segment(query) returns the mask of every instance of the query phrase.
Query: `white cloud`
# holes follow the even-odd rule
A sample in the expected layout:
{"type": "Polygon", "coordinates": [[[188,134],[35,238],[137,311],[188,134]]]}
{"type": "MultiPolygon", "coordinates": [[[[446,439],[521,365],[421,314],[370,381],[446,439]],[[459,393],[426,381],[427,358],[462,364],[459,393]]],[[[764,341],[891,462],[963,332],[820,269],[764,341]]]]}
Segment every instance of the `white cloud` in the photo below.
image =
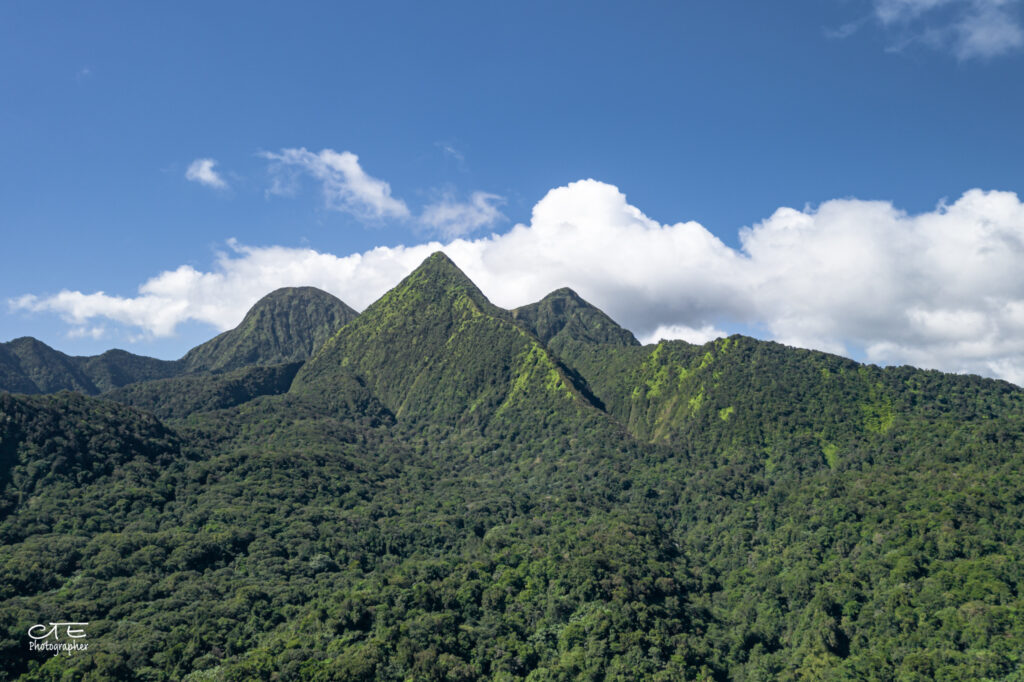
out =
{"type": "Polygon", "coordinates": [[[288,169],[295,168],[305,171],[321,182],[326,205],[330,208],[347,212],[362,218],[376,219],[388,217],[404,218],[409,216],[409,210],[404,202],[391,196],[391,188],[388,182],[367,175],[360,165],[358,156],[348,151],[340,152],[329,149],[314,153],[302,148],[288,148],[277,154],[266,152],[261,155],[271,161],[272,184],[270,194],[291,194],[294,190],[294,176],[288,174],[288,169]]]}
{"type": "Polygon", "coordinates": [[[517,224],[504,234],[374,250],[341,257],[308,249],[232,245],[207,273],[184,265],[148,280],[134,298],[66,291],[51,297],[24,297],[11,303],[15,308],[58,312],[78,327],[102,317],[137,326],[155,335],[169,335],[184,320],[201,320],[224,330],[238,323],[251,303],[275,287],[307,284],[326,289],[360,310],[377,298],[434,251],[442,248],[496,304],[510,308],[536,300],[558,287],[570,286],[642,338],[677,336],[696,341],[724,334],[723,328],[765,328],[772,338],[795,345],[862,356],[873,362],[974,372],[1024,382],[1024,283],[1019,264],[1024,261],[1024,203],[1012,192],[970,190],[952,204],[911,216],[887,202],[846,199],[825,202],[815,209],[780,208],[767,219],[741,231],[741,249],[730,248],[695,221],[663,225],[647,217],[613,186],[588,179],[552,190],[534,208],[529,224],[517,224]]]}
{"type": "Polygon", "coordinates": [[[1024,32],[1019,21],[1004,8],[993,3],[987,3],[982,10],[966,17],[956,25],[956,34],[955,47],[958,57],[965,59],[976,57],[989,58],[1010,52],[1024,45],[1024,32]]]}
{"type": "Polygon", "coordinates": [[[961,60],[976,58],[991,58],[1011,52],[1024,46],[1024,33],[1019,12],[1015,7],[1020,0],[874,0],[875,15],[883,25],[903,34],[897,50],[915,42],[950,50],[961,60]]]}
{"type": "Polygon", "coordinates": [[[280,247],[250,247],[230,241],[230,251],[219,253],[212,271],[203,272],[187,265],[161,273],[140,285],[137,296],[119,296],[98,292],[89,294],[66,290],[49,297],[23,296],[10,302],[14,309],[55,312],[79,327],[96,318],[105,318],[139,328],[153,336],[171,336],[179,324],[191,320],[208,323],[221,331],[236,326],[250,306],[271,290],[286,286],[312,285],[336,294],[351,305],[362,308],[398,281],[440,244],[424,245],[412,250],[380,248],[363,254],[340,257],[308,249],[280,247]]]}
{"type": "Polygon", "coordinates": [[[450,194],[446,194],[439,202],[426,206],[421,214],[420,221],[448,239],[463,236],[481,228],[491,226],[506,218],[496,207],[505,201],[500,196],[479,191],[473,193],[468,202],[458,202],[450,194]]]}
{"type": "Polygon", "coordinates": [[[102,339],[106,334],[106,328],[101,325],[90,327],[86,326],[78,327],[74,327],[67,332],[67,336],[72,339],[79,338],[85,338],[87,337],[96,340],[102,339]]]}
{"type": "Polygon", "coordinates": [[[227,182],[213,169],[217,162],[213,159],[207,158],[201,158],[195,160],[191,163],[186,171],[185,176],[187,180],[218,189],[223,189],[227,188],[227,182]]]}
{"type": "Polygon", "coordinates": [[[686,325],[678,324],[674,325],[660,325],[651,333],[640,339],[641,343],[646,344],[658,343],[663,340],[683,340],[693,344],[701,345],[710,341],[728,336],[728,332],[718,329],[711,325],[705,325],[699,328],[690,327],[686,325]]]}

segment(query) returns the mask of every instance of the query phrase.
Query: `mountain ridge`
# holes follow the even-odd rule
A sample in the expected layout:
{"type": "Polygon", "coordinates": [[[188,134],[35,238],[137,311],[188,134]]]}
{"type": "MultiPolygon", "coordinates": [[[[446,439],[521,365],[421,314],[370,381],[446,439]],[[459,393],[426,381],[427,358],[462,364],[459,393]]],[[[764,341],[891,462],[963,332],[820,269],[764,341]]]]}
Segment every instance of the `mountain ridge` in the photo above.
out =
{"type": "Polygon", "coordinates": [[[482,429],[491,419],[513,409],[522,392],[559,392],[567,401],[579,400],[593,408],[588,397],[535,337],[516,324],[510,312],[493,305],[447,256],[438,251],[366,310],[354,322],[336,333],[298,373],[292,388],[293,392],[329,391],[332,373],[340,367],[366,380],[368,387],[398,418],[417,417],[471,423],[482,429]],[[464,394],[461,389],[443,396],[435,395],[438,387],[448,385],[475,386],[464,394]],[[394,366],[403,367],[400,372],[391,371],[394,366]]]}
{"type": "Polygon", "coordinates": [[[358,313],[329,293],[310,287],[286,287],[268,293],[251,308],[239,325],[193,348],[178,360],[162,360],[115,349],[93,356],[69,356],[32,337],[22,337],[0,344],[0,391],[31,394],[44,394],[67,390],[97,395],[135,383],[207,372],[226,372],[252,366],[271,366],[306,360],[336,330],[356,317],[358,313]]]}
{"type": "Polygon", "coordinates": [[[188,351],[180,360],[189,373],[208,371],[224,371],[238,369],[245,366],[279,364],[307,359],[332,335],[340,328],[357,317],[358,313],[333,295],[313,287],[285,287],[270,292],[253,305],[239,325],[188,351]]]}
{"type": "Polygon", "coordinates": [[[28,680],[362,679],[515,680],[1013,679],[1020,674],[1024,623],[1024,391],[1004,382],[903,367],[883,368],[737,335],[698,346],[681,341],[635,346],[568,291],[557,291],[519,316],[492,305],[448,258],[435,255],[333,336],[307,362],[197,374],[129,385],[98,398],[67,392],[43,396],[0,395],[0,676],[28,680]],[[58,658],[27,651],[25,632],[43,618],[81,618],[101,648],[58,658]]]}

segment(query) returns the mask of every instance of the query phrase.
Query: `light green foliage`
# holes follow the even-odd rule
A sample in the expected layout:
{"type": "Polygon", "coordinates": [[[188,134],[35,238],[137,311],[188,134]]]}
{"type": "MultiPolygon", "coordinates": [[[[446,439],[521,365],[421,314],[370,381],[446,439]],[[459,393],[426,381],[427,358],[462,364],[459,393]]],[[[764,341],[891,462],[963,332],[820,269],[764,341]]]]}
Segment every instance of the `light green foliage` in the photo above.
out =
{"type": "Polygon", "coordinates": [[[864,422],[864,427],[869,431],[877,433],[885,433],[892,428],[895,418],[891,398],[885,394],[885,387],[879,382],[872,385],[869,394],[869,401],[861,405],[864,422]]]}
{"type": "Polygon", "coordinates": [[[830,468],[834,469],[839,465],[838,452],[838,446],[832,443],[826,443],[823,448],[823,454],[827,463],[830,468]]]}
{"type": "Polygon", "coordinates": [[[697,394],[689,399],[688,404],[691,412],[694,413],[698,412],[704,401],[704,390],[702,386],[697,394]]]}

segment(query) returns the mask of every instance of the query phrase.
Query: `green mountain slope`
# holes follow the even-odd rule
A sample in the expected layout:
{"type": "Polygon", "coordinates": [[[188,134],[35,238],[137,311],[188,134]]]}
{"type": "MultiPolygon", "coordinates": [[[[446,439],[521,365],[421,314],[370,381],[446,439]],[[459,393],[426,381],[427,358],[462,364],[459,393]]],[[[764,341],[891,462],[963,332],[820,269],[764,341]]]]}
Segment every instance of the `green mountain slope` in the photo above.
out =
{"type": "Polygon", "coordinates": [[[96,356],[75,358],[83,374],[87,376],[98,393],[137,382],[161,379],[177,375],[182,370],[178,361],[167,361],[133,354],[122,350],[113,349],[96,356]]]}
{"type": "Polygon", "coordinates": [[[334,333],[357,316],[356,312],[334,296],[313,287],[279,288],[256,303],[238,326],[189,351],[181,360],[187,372],[227,371],[246,366],[279,364],[306,360],[334,333]]]}
{"type": "Polygon", "coordinates": [[[128,385],[106,392],[103,398],[151,412],[162,419],[184,418],[193,413],[229,408],[265,395],[276,395],[286,392],[302,363],[288,363],[282,365],[247,367],[214,375],[194,374],[160,380],[144,381],[128,385]]]}
{"type": "Polygon", "coordinates": [[[9,372],[17,377],[15,384],[22,388],[30,388],[27,393],[50,393],[65,389],[80,391],[86,393],[96,393],[96,388],[93,383],[83,371],[76,359],[68,356],[31,337],[22,337],[3,344],[9,359],[7,365],[9,372]]]}
{"type": "Polygon", "coordinates": [[[110,394],[163,415],[165,421],[113,402],[66,393],[32,398],[0,396],[0,452],[6,473],[0,534],[0,675],[18,679],[235,680],[649,680],[1013,680],[1024,674],[1024,393],[1003,382],[898,367],[885,369],[738,336],[699,346],[677,341],[638,347],[568,292],[557,292],[519,316],[492,305],[448,259],[437,254],[323,345],[282,394],[287,368],[254,368],[137,384],[110,394]],[[64,617],[89,621],[90,651],[59,657],[27,653],[27,628],[64,617]]]}
{"type": "Polygon", "coordinates": [[[269,294],[254,305],[238,327],[190,350],[180,361],[167,361],[136,355],[120,350],[111,350],[97,356],[68,356],[31,337],[23,337],[0,345],[0,391],[29,394],[43,394],[69,390],[95,395],[131,384],[175,377],[184,374],[229,371],[252,366],[266,366],[305,361],[336,331],[356,317],[357,313],[332,295],[311,287],[280,289],[269,294]]]}
{"type": "Polygon", "coordinates": [[[541,301],[512,310],[513,317],[523,322],[544,343],[558,354],[563,346],[568,341],[596,344],[607,344],[625,346],[640,346],[632,333],[618,325],[600,310],[585,301],[569,288],[562,288],[547,295],[541,301]]]}
{"type": "Polygon", "coordinates": [[[68,356],[31,337],[22,337],[0,345],[0,391],[29,394],[54,393],[63,390],[71,390],[92,395],[130,383],[174,376],[181,371],[180,363],[139,356],[120,350],[110,350],[98,356],[68,356]]]}
{"type": "Polygon", "coordinates": [[[582,410],[597,419],[601,417],[558,362],[538,340],[515,323],[509,312],[492,305],[469,279],[444,255],[438,252],[331,339],[299,372],[292,390],[299,393],[330,393],[338,371],[350,372],[364,379],[369,390],[400,420],[456,425],[462,428],[485,429],[494,419],[506,423],[514,423],[526,411],[554,406],[559,414],[573,415],[582,410]]]}
{"type": "Polygon", "coordinates": [[[22,367],[21,358],[10,351],[6,342],[0,345],[0,390],[12,392],[29,394],[38,392],[38,388],[22,367]]]}
{"type": "MultiPolygon", "coordinates": [[[[0,491],[0,519],[19,508],[31,510],[37,496],[60,497],[63,504],[73,504],[72,491],[79,486],[101,479],[123,476],[122,467],[136,459],[152,464],[166,462],[178,450],[177,437],[153,417],[109,402],[92,399],[69,391],[50,397],[22,397],[0,394],[0,491]]],[[[29,529],[5,526],[5,542],[29,529]]],[[[33,527],[40,523],[48,527],[59,525],[59,519],[38,517],[33,527]]]]}

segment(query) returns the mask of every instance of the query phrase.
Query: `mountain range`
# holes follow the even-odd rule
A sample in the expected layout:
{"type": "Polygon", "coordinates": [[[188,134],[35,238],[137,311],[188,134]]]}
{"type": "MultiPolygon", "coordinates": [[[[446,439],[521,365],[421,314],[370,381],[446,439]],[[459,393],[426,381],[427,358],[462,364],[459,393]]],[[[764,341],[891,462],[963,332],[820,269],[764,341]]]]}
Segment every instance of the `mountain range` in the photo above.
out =
{"type": "Polygon", "coordinates": [[[1024,679],[1024,391],[1006,382],[902,367],[883,368],[737,335],[700,345],[670,340],[647,346],[568,288],[512,311],[497,307],[442,253],[435,254],[360,315],[330,294],[310,288],[276,290],[256,304],[239,326],[169,362],[113,350],[96,357],[69,357],[29,337],[0,345],[0,679],[265,680],[515,680],[1024,679]],[[87,622],[88,650],[54,656],[29,650],[33,623],[87,622]]]}

